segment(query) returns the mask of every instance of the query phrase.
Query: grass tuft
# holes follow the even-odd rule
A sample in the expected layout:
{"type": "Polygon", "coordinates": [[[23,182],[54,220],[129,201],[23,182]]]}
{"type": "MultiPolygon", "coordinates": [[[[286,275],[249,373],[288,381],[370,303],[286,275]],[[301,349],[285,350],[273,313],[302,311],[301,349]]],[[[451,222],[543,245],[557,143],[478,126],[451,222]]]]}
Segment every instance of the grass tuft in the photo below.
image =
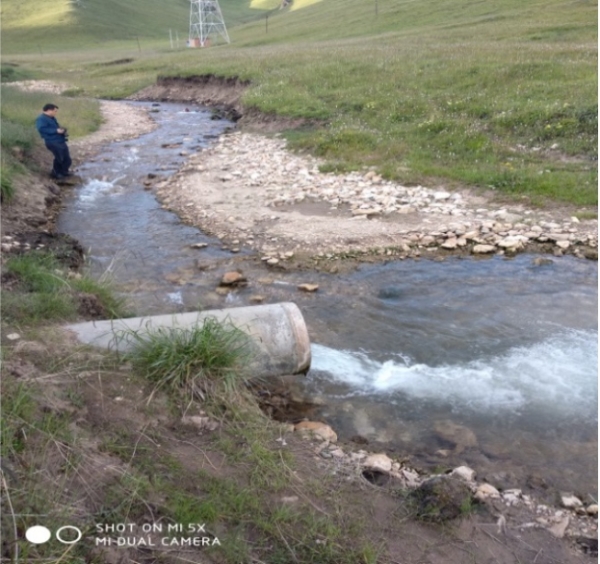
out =
{"type": "Polygon", "coordinates": [[[19,65],[12,63],[2,63],[0,66],[0,82],[10,82],[26,80],[33,78],[32,74],[30,72],[19,67],[19,65]]]}
{"type": "Polygon", "coordinates": [[[129,332],[122,336],[133,339],[134,347],[125,357],[140,371],[159,388],[166,388],[170,390],[186,390],[202,398],[221,391],[230,393],[236,390],[241,379],[238,369],[249,353],[249,341],[246,334],[229,323],[222,323],[214,318],[207,317],[202,325],[191,328],[158,328],[144,334],[129,332]]]}
{"type": "Polygon", "coordinates": [[[15,195],[15,190],[13,180],[13,176],[12,172],[8,167],[2,166],[0,169],[0,201],[4,204],[8,204],[14,199],[15,195]]]}
{"type": "Polygon", "coordinates": [[[126,316],[125,301],[116,296],[107,281],[95,281],[86,276],[72,279],[53,254],[46,252],[32,252],[19,256],[9,257],[4,266],[4,272],[10,282],[10,290],[3,290],[0,311],[5,321],[20,324],[34,324],[45,321],[64,321],[76,319],[80,314],[85,317],[89,313],[97,317],[117,318],[126,316]],[[82,298],[86,298],[88,305],[91,301],[95,311],[88,312],[82,298]]]}
{"type": "Polygon", "coordinates": [[[27,292],[52,293],[57,293],[68,287],[68,284],[60,270],[60,266],[56,258],[52,254],[34,252],[11,258],[7,261],[6,268],[6,272],[16,275],[19,279],[22,289],[27,292]]]}

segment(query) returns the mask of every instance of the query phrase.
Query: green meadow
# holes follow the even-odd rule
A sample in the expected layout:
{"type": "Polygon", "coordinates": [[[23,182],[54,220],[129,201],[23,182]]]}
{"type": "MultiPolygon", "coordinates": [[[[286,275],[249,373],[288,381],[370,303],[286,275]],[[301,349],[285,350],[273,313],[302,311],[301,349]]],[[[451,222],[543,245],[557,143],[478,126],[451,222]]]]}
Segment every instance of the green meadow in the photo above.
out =
{"type": "Polygon", "coordinates": [[[232,43],[204,49],[185,49],[190,3],[183,0],[124,0],[120,1],[76,0],[69,2],[4,0],[2,10],[2,59],[16,71],[69,84],[69,95],[122,98],[155,81],[158,75],[181,76],[211,73],[251,80],[242,104],[266,113],[307,119],[304,128],[286,133],[292,147],[323,157],[325,170],[344,171],[372,166],[388,178],[415,184],[482,187],[538,205],[558,201],[584,206],[597,206],[597,3],[590,1],[541,0],[526,3],[516,0],[430,0],[417,3],[406,0],[297,0],[282,10],[276,0],[220,1],[232,43]],[[178,37],[181,43],[171,45],[170,38],[178,37]]]}

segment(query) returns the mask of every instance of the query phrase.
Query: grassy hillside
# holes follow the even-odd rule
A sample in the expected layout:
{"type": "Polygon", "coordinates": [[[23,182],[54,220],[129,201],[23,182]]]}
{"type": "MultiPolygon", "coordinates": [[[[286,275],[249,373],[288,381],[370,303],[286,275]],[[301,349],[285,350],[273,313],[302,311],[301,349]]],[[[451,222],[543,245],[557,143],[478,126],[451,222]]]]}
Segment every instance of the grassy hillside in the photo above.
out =
{"type": "MultiPolygon", "coordinates": [[[[2,5],[2,49],[4,53],[28,52],[47,53],[63,49],[92,48],[118,41],[142,41],[150,39],[161,39],[166,45],[169,41],[169,29],[174,39],[178,32],[182,44],[187,39],[189,28],[190,0],[3,0],[2,5]]],[[[229,25],[234,26],[261,16],[264,11],[262,7],[250,7],[250,0],[222,0],[220,4],[229,25]]]]}
{"type": "MultiPolygon", "coordinates": [[[[29,43],[23,55],[11,55],[9,59],[39,76],[67,82],[85,94],[97,97],[124,97],[155,81],[157,75],[187,75],[209,73],[247,78],[252,82],[243,99],[245,105],[270,113],[319,120],[322,126],[288,135],[294,146],[326,158],[328,170],[347,170],[371,165],[388,177],[411,183],[483,186],[541,203],[546,197],[586,205],[597,205],[597,6],[595,1],[537,0],[422,0],[295,0],[290,8],[279,10],[277,0],[221,0],[232,41],[231,45],[199,50],[168,48],[168,18],[178,9],[187,23],[187,0],[170,0],[168,9],[156,0],[145,0],[143,15],[150,23],[143,29],[163,39],[142,38],[108,42],[138,29],[140,20],[123,12],[143,5],[132,0],[122,0],[114,10],[96,0],[80,0],[88,8],[70,8],[99,14],[80,30],[88,34],[87,47],[68,51],[71,39],[62,41],[57,30],[72,23],[53,24],[47,39],[48,49],[64,49],[59,57],[41,57],[29,43]],[[100,22],[113,29],[114,36],[102,36],[100,22]]],[[[31,1],[22,2],[21,17],[15,20],[16,0],[5,0],[2,12],[13,15],[4,22],[3,44],[12,38],[16,29],[32,31],[37,17],[24,9],[31,1]]]]}
{"type": "MultiPolygon", "coordinates": [[[[558,0],[536,0],[524,3],[520,0],[483,1],[479,0],[429,0],[418,2],[411,0],[292,0],[289,10],[279,10],[280,0],[220,0],[228,28],[242,27],[231,32],[237,43],[243,45],[297,41],[310,41],[388,33],[453,30],[454,37],[468,39],[475,35],[504,39],[515,38],[537,41],[551,41],[588,40],[595,37],[597,25],[597,3],[592,0],[580,0],[575,3],[558,0]],[[268,13],[270,17],[268,33],[265,33],[264,16],[268,13]]],[[[2,46],[4,53],[51,51],[67,48],[85,48],[125,40],[168,39],[169,29],[186,39],[189,27],[189,0],[4,0],[2,4],[2,46]]]]}
{"type": "Polygon", "coordinates": [[[310,41],[391,33],[404,33],[417,34],[450,31],[454,40],[469,40],[474,37],[494,39],[523,39],[537,41],[552,41],[587,40],[596,36],[597,20],[597,2],[590,0],[582,0],[576,3],[559,0],[535,0],[527,2],[520,0],[425,0],[418,2],[411,0],[322,0],[315,2],[304,0],[294,0],[291,11],[280,15],[270,22],[267,36],[260,21],[236,31],[236,40],[243,44],[300,41],[310,41]],[[303,6],[304,9],[294,10],[294,6],[303,6]]]}

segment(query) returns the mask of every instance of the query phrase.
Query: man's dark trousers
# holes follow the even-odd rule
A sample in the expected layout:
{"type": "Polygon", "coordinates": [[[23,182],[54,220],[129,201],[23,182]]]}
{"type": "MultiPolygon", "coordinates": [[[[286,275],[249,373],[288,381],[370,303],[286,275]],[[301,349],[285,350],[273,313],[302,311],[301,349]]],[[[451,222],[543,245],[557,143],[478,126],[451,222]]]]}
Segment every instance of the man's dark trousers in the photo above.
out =
{"type": "Polygon", "coordinates": [[[55,177],[62,177],[67,176],[72,162],[70,155],[68,146],[66,143],[54,142],[46,142],[46,146],[49,151],[51,151],[54,157],[52,176],[55,177]]]}

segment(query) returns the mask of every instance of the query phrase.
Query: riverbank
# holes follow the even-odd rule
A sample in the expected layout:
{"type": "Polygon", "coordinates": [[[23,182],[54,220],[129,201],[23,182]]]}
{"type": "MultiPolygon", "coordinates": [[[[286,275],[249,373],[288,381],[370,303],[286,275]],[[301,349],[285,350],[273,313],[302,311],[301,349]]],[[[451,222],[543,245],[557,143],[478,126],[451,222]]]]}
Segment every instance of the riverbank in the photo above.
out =
{"type": "Polygon", "coordinates": [[[549,253],[558,256],[566,254],[597,260],[597,217],[588,210],[555,203],[534,207],[516,199],[508,199],[491,190],[459,189],[442,186],[405,186],[386,180],[370,169],[344,174],[322,173],[322,161],[308,155],[288,152],[285,141],[275,131],[294,126],[288,120],[264,119],[250,112],[245,116],[239,101],[244,85],[234,81],[220,81],[214,78],[210,81],[166,80],[137,94],[134,98],[218,105],[225,116],[233,112],[238,117],[242,130],[222,137],[214,146],[190,157],[187,164],[169,180],[156,186],[158,195],[165,207],[177,213],[184,221],[222,239],[232,248],[246,247],[259,252],[269,264],[299,259],[354,258],[358,255],[388,258],[407,258],[467,255],[513,254],[524,251],[549,253]]]}
{"type": "MultiPolygon", "coordinates": [[[[60,187],[42,172],[35,174],[30,171],[15,177],[14,199],[2,205],[1,230],[2,235],[12,236],[33,231],[53,231],[56,214],[59,213],[62,196],[73,184],[65,184],[60,187]]],[[[156,127],[146,111],[126,103],[113,101],[100,101],[103,123],[97,131],[85,137],[71,140],[69,144],[73,163],[72,169],[76,172],[78,164],[97,154],[105,143],[133,138],[148,132],[156,127]]],[[[25,91],[36,91],[58,96],[68,85],[36,80],[10,83],[15,87],[25,91]]],[[[32,156],[35,167],[41,171],[52,170],[52,154],[40,145],[32,156]]],[[[60,119],[68,123],[69,116],[60,119]]]]}
{"type": "MultiPolygon", "coordinates": [[[[596,524],[593,516],[587,516],[588,505],[569,508],[540,507],[528,493],[516,491],[497,493],[488,488],[489,500],[461,510],[462,520],[443,531],[415,519],[402,498],[407,479],[423,481],[430,476],[417,470],[404,460],[380,457],[367,463],[370,453],[355,453],[351,445],[337,446],[330,438],[316,443],[306,442],[285,426],[277,429],[278,437],[260,445],[279,456],[291,453],[298,482],[274,496],[272,491],[261,492],[260,507],[280,503],[303,515],[312,503],[329,516],[341,513],[345,524],[351,521],[353,508],[362,507],[363,535],[374,540],[377,555],[368,559],[364,557],[365,562],[394,562],[401,553],[405,562],[420,562],[425,558],[444,557],[446,562],[462,562],[466,553],[476,561],[492,551],[499,562],[513,562],[537,558],[538,562],[580,562],[586,560],[558,537],[573,539],[592,534],[596,524]],[[316,475],[332,480],[319,499],[313,499],[306,487],[316,475]],[[370,476],[391,476],[384,484],[373,484],[363,475],[366,470],[370,476]],[[410,523],[405,520],[405,513],[411,517],[410,523]],[[555,528],[551,537],[546,530],[555,528]]],[[[52,389],[58,396],[48,401],[57,414],[79,420],[78,426],[88,431],[106,426],[113,434],[103,435],[95,442],[86,443],[85,458],[90,464],[78,472],[85,477],[97,475],[100,467],[110,466],[129,479],[144,482],[150,463],[143,455],[165,444],[157,461],[167,469],[152,469],[168,474],[174,466],[173,457],[186,470],[214,470],[213,479],[221,480],[233,474],[238,488],[256,478],[238,471],[257,462],[249,457],[240,465],[240,447],[228,452],[218,439],[232,439],[238,445],[253,444],[236,429],[223,424],[216,437],[202,427],[198,433],[168,413],[167,399],[162,398],[164,410],[156,407],[151,416],[145,415],[144,406],[149,393],[126,365],[107,372],[106,361],[84,352],[81,357],[63,342],[29,337],[15,341],[13,362],[7,369],[14,380],[25,377],[46,383],[55,379],[63,389],[52,389]],[[65,365],[74,358],[82,361],[82,370],[72,367],[49,375],[45,366],[53,365],[60,349],[65,365]],[[172,430],[181,426],[188,427],[185,441],[192,443],[191,450],[180,444],[183,438],[172,430]],[[204,455],[202,464],[197,462],[199,448],[204,455]],[[95,376],[102,382],[99,394],[95,376]],[[122,429],[136,429],[123,436],[122,429]]],[[[320,544],[350,542],[350,538],[323,535],[320,544]]],[[[161,495],[153,495],[152,508],[162,507],[161,495]]],[[[118,552],[110,555],[103,554],[104,562],[118,561],[118,552]]],[[[135,500],[138,511],[144,511],[141,502],[150,503],[139,495],[135,500]]],[[[190,475],[186,484],[192,488],[197,478],[190,475]]],[[[88,492],[92,501],[97,491],[88,492]]],[[[282,545],[293,542],[290,536],[282,545]]],[[[482,484],[474,484],[475,491],[482,484]]]]}
{"type": "Polygon", "coordinates": [[[389,257],[412,258],[420,256],[511,254],[524,251],[550,253],[556,256],[567,254],[597,259],[597,220],[578,219],[576,210],[557,207],[544,210],[529,208],[521,204],[498,200],[493,194],[466,189],[450,191],[442,187],[403,186],[383,179],[372,170],[340,175],[319,172],[318,159],[287,152],[284,139],[237,132],[223,137],[212,147],[190,158],[187,165],[166,182],[158,186],[157,194],[166,207],[176,212],[186,221],[224,240],[231,246],[246,246],[261,253],[266,259],[285,259],[290,253],[321,257],[324,253],[339,256],[368,253],[389,257]]]}

